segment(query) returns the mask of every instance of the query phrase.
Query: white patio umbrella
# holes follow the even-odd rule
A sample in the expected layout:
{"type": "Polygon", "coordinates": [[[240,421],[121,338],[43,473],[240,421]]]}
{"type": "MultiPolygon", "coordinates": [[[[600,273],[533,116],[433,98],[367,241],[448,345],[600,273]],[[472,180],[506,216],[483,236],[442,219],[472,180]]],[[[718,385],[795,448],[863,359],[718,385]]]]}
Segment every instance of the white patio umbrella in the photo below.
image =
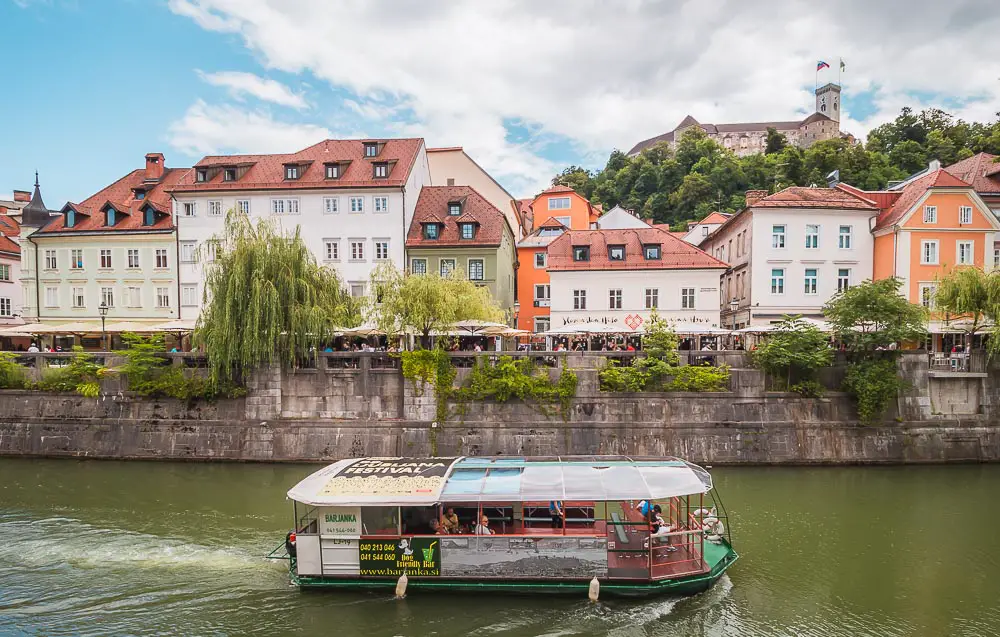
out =
{"type": "Polygon", "coordinates": [[[148,333],[161,331],[158,326],[146,323],[141,323],[130,321],[122,321],[107,324],[105,330],[108,332],[115,332],[122,333],[126,332],[141,333],[148,333]]]}
{"type": "Polygon", "coordinates": [[[552,328],[544,332],[537,333],[540,335],[547,336],[572,335],[580,335],[584,333],[580,328],[571,326],[565,326],[561,328],[559,327],[552,328]]]}
{"type": "Polygon", "coordinates": [[[196,325],[196,319],[179,319],[155,325],[155,328],[160,331],[183,332],[189,332],[194,330],[196,325]]]}
{"type": "Polygon", "coordinates": [[[373,324],[364,324],[359,326],[351,328],[345,328],[342,333],[346,336],[355,336],[366,337],[374,335],[382,335],[386,333],[373,324]]]}
{"type": "Polygon", "coordinates": [[[587,324],[580,327],[581,331],[588,334],[630,334],[635,331],[628,327],[628,326],[616,324],[605,324],[595,323],[593,324],[587,324]]]}
{"type": "Polygon", "coordinates": [[[486,330],[490,329],[497,330],[506,329],[508,326],[502,323],[473,319],[460,321],[453,324],[452,327],[460,332],[464,332],[470,335],[486,334],[486,330]]]}
{"type": "Polygon", "coordinates": [[[671,328],[675,333],[680,334],[713,335],[721,335],[730,334],[732,330],[711,326],[706,324],[689,322],[670,323],[671,328]]]}
{"type": "Polygon", "coordinates": [[[30,335],[37,334],[51,333],[54,327],[50,325],[41,323],[26,323],[28,324],[15,325],[6,327],[0,330],[0,335],[8,335],[6,336],[26,334],[30,335]]]}

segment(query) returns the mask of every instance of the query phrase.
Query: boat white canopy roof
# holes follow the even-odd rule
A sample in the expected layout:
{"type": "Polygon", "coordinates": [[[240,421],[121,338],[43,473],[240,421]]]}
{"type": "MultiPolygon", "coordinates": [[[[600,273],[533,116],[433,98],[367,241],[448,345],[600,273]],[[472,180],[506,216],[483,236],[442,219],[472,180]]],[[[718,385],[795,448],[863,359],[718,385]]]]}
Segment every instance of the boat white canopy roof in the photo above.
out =
{"type": "Polygon", "coordinates": [[[326,467],[305,478],[288,492],[289,499],[313,506],[427,506],[439,503],[460,503],[568,500],[602,501],[651,500],[709,492],[712,487],[712,477],[701,467],[673,457],[583,456],[540,457],[491,456],[487,457],[413,458],[366,458],[342,460],[326,467]]]}

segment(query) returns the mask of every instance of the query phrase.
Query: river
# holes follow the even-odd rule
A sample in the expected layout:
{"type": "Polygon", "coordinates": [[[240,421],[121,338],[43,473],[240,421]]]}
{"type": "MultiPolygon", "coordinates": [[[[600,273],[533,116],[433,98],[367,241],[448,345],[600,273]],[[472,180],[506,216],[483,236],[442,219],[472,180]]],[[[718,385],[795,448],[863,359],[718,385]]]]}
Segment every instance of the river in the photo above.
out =
{"type": "Polygon", "coordinates": [[[574,598],[415,593],[402,601],[377,593],[301,592],[289,586],[283,564],[266,562],[261,557],[280,542],[292,516],[283,492],[316,467],[295,465],[205,464],[11,459],[0,459],[0,635],[361,635],[367,637],[451,635],[499,636],[796,635],[1000,635],[1000,555],[995,542],[1000,516],[1000,466],[793,468],[717,468],[713,473],[731,515],[734,543],[742,558],[715,588],[691,599],[603,600],[596,605],[574,598]]]}

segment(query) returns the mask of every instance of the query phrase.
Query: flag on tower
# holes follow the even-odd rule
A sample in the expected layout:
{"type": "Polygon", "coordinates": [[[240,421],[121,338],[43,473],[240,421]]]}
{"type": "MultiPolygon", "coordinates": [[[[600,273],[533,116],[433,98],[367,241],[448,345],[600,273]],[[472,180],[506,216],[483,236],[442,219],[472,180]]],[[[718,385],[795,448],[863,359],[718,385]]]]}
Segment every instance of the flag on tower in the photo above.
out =
{"type": "Polygon", "coordinates": [[[846,70],[846,67],[844,62],[842,58],[840,58],[840,71],[842,72],[846,70]]]}
{"type": "Polygon", "coordinates": [[[818,61],[816,69],[817,72],[825,68],[830,68],[830,65],[824,61],[820,60],[822,61],[818,61]]]}

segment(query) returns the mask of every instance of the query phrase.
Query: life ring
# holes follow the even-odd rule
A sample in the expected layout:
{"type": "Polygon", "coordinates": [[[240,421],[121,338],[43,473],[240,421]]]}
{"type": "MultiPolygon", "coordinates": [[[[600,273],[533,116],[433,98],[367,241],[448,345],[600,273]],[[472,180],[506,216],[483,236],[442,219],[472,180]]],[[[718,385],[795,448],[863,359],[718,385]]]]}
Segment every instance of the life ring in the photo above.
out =
{"type": "Polygon", "coordinates": [[[707,516],[715,517],[715,513],[713,509],[700,508],[693,511],[692,515],[697,518],[703,518],[707,516]]]}
{"type": "Polygon", "coordinates": [[[717,544],[721,544],[725,531],[725,527],[723,522],[719,519],[715,517],[706,517],[702,523],[702,529],[705,536],[705,539],[712,543],[717,544]]]}
{"type": "Polygon", "coordinates": [[[286,537],[285,542],[285,546],[287,554],[291,557],[296,557],[297,554],[296,549],[296,541],[297,537],[295,531],[289,531],[286,537]]]}

